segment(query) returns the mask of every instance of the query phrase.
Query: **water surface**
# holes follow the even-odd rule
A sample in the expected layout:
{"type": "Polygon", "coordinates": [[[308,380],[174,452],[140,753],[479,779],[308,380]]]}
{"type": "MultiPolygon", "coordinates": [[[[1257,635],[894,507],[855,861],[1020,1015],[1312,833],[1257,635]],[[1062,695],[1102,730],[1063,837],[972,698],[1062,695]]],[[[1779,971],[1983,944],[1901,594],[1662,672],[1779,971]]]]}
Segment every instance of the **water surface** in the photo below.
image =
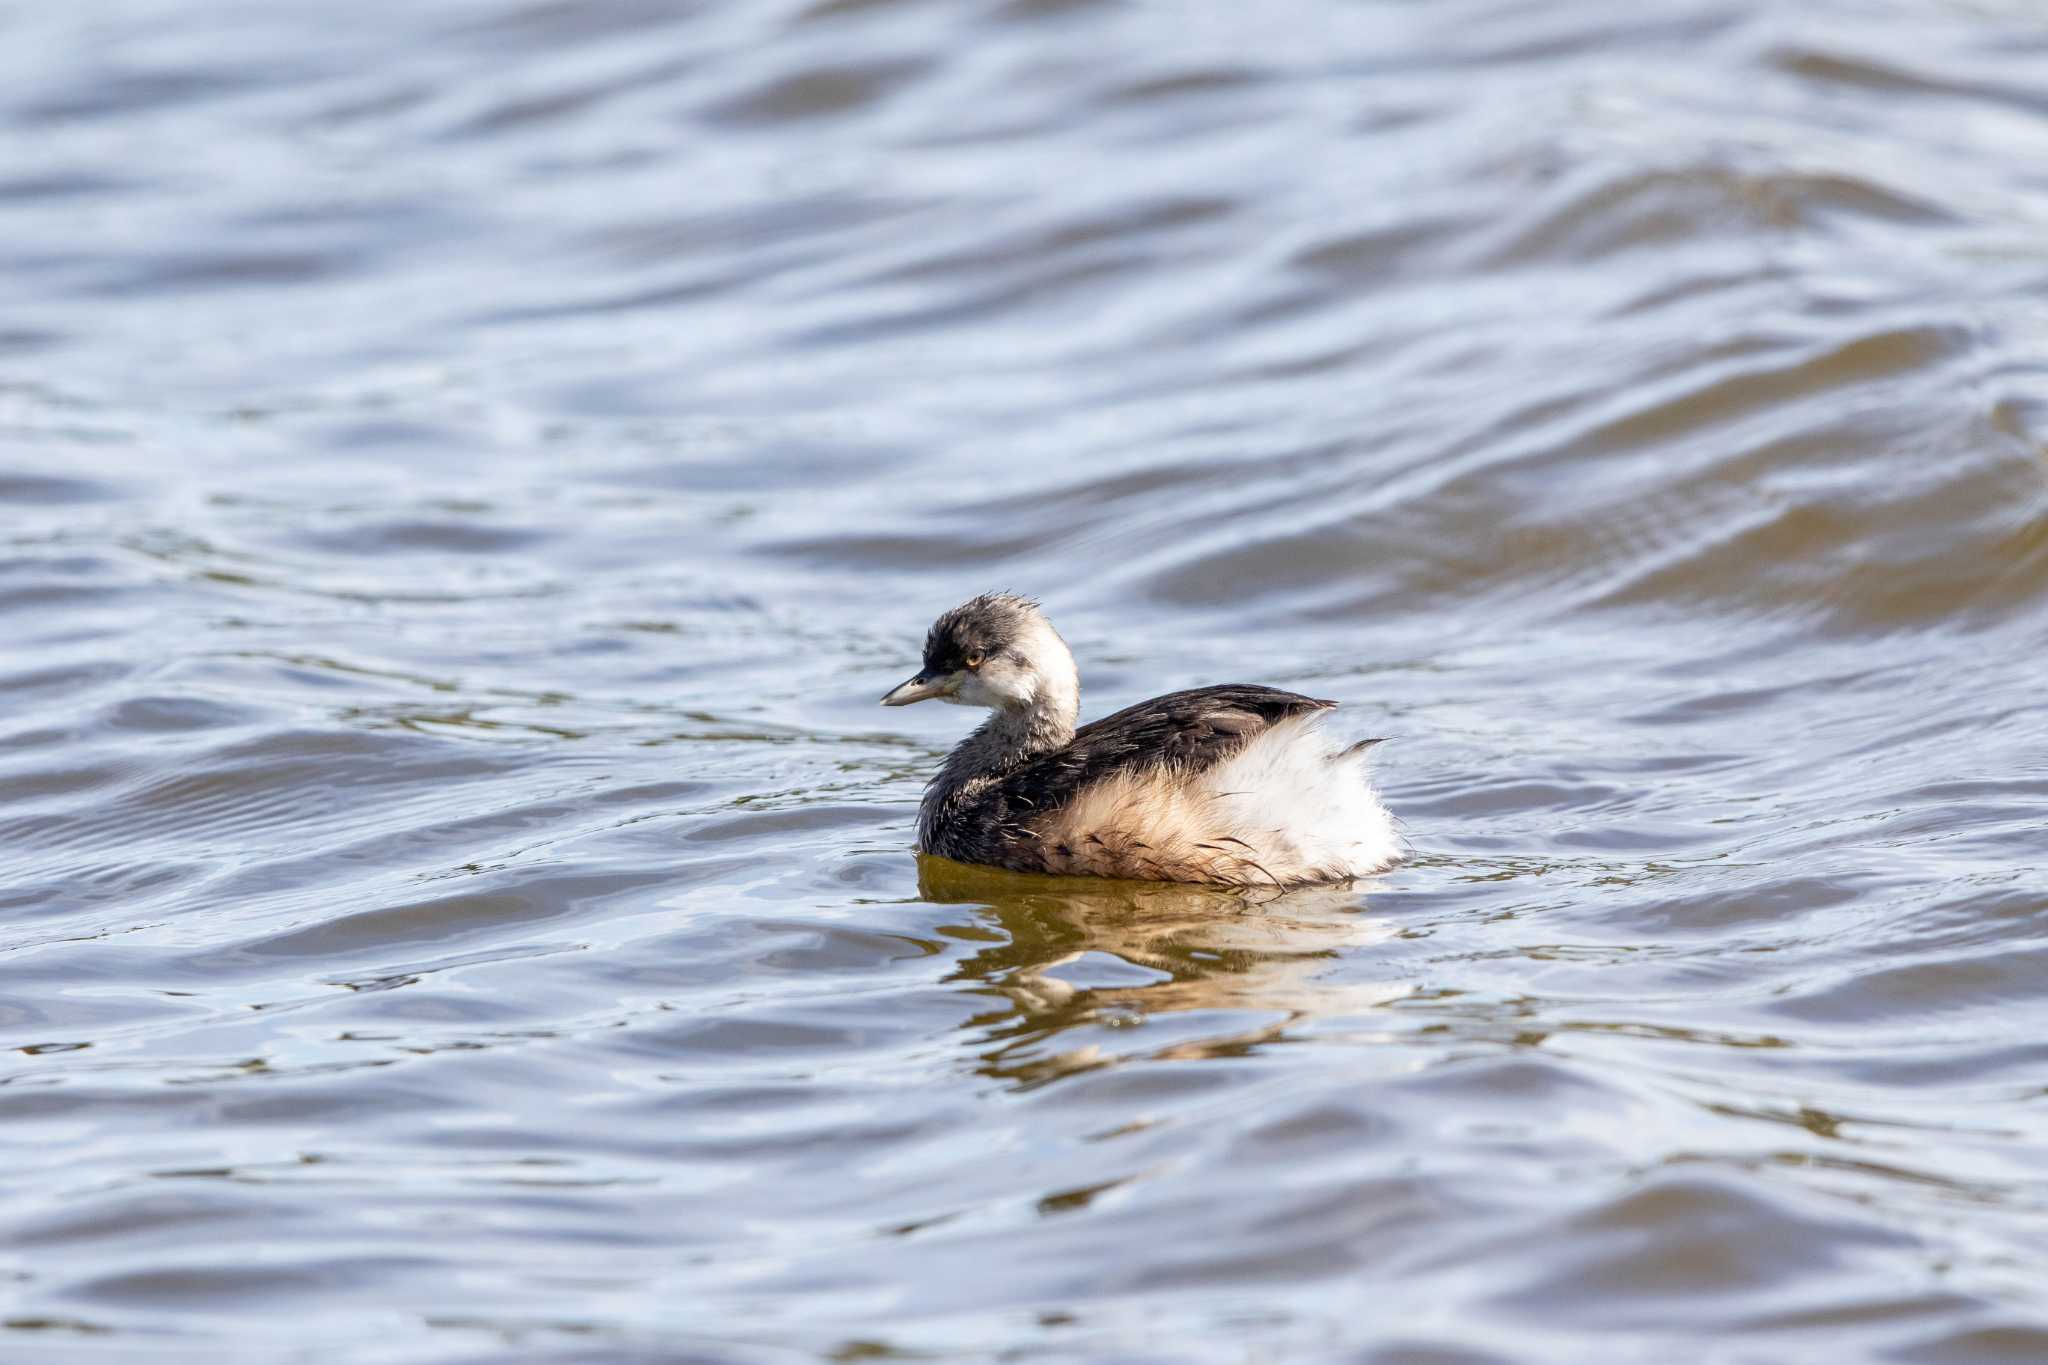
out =
{"type": "Polygon", "coordinates": [[[2024,3],[1148,5],[1040,0],[278,5],[110,0],[0,9],[0,551],[0,1358],[41,1361],[321,1362],[971,1360],[1486,1362],[1873,1360],[1954,1365],[2048,1359],[2048,372],[2048,23],[2024,3]],[[1018,877],[915,861],[908,848],[919,785],[968,717],[876,709],[938,610],[991,587],[1039,593],[1082,661],[1088,715],[1204,681],[1263,681],[1345,699],[1339,724],[1372,735],[1414,858],[1373,886],[1275,896],[1018,877]]]}

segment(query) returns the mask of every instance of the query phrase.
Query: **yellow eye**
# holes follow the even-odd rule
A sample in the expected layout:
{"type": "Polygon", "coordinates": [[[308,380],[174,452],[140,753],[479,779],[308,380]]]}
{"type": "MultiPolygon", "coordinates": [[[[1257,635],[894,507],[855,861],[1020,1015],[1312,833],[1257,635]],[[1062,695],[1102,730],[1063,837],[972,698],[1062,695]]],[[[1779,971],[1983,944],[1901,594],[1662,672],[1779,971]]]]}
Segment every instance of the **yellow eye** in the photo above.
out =
{"type": "Polygon", "coordinates": [[[970,670],[978,669],[983,661],[983,655],[979,653],[971,653],[966,656],[965,661],[966,667],[970,670]]]}

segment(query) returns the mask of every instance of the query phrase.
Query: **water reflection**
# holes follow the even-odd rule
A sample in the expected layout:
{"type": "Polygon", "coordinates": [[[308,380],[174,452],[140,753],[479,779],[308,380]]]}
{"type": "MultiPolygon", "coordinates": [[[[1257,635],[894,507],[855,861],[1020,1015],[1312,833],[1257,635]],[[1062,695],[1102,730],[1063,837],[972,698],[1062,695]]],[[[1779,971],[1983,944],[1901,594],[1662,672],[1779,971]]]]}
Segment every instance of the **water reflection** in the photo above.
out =
{"type": "Polygon", "coordinates": [[[1337,960],[1394,936],[1395,926],[1370,915],[1360,887],[1310,887],[1279,894],[1189,885],[1055,877],[973,866],[926,855],[918,863],[920,897],[927,902],[980,905],[1003,936],[959,964],[954,979],[975,982],[1002,1004],[969,1020],[982,1042],[978,1072],[1029,1085],[1135,1058],[1174,1060],[1234,1055],[1282,1037],[1288,1028],[1310,1017],[1371,1009],[1410,992],[1412,983],[1336,979],[1337,960]],[[1187,1016],[1163,1044],[1155,1025],[1165,1016],[1187,1016]]]}

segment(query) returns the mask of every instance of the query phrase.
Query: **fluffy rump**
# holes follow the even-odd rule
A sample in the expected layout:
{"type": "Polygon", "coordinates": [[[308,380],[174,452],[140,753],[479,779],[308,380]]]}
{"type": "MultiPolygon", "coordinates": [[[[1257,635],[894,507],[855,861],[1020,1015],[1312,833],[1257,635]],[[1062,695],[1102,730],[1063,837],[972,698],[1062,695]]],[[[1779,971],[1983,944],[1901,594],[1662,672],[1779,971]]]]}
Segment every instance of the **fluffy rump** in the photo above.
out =
{"type": "Polygon", "coordinates": [[[1382,872],[1400,860],[1400,840],[1370,781],[1368,745],[1342,746],[1323,734],[1314,714],[1281,721],[1255,736],[1238,752],[1197,774],[1169,765],[1117,772],[1081,791],[1037,827],[1047,871],[1173,881],[1285,886],[1342,880],[1382,872]]]}

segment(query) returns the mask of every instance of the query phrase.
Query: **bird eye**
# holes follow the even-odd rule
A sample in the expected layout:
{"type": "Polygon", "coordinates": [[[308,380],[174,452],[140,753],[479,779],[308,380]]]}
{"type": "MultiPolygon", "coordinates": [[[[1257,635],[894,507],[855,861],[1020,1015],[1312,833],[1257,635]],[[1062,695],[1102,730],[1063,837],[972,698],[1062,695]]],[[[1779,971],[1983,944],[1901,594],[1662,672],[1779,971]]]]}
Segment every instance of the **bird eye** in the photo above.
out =
{"type": "Polygon", "coordinates": [[[978,669],[983,661],[983,655],[977,652],[968,654],[965,658],[965,664],[967,668],[971,670],[978,669]]]}

